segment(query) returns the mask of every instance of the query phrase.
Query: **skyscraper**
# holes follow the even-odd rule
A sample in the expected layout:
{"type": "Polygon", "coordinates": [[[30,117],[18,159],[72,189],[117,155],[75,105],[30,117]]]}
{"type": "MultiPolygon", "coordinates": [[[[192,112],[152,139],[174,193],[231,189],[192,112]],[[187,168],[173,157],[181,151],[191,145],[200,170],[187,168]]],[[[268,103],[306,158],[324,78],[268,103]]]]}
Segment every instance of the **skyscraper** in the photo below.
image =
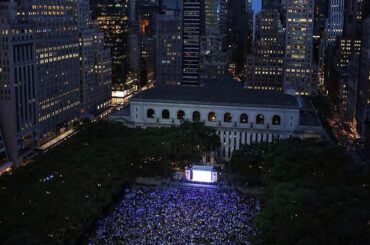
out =
{"type": "Polygon", "coordinates": [[[328,9],[328,17],[326,21],[323,40],[324,46],[327,46],[334,45],[337,39],[337,38],[341,36],[343,31],[344,17],[344,0],[330,0],[328,9]]]}
{"type": "Polygon", "coordinates": [[[328,4],[328,17],[326,20],[323,36],[321,40],[319,56],[319,60],[318,69],[320,81],[320,85],[323,85],[328,91],[334,90],[338,90],[331,87],[336,87],[336,85],[331,83],[334,79],[335,71],[335,64],[332,60],[334,53],[337,48],[337,41],[341,36],[343,31],[344,17],[344,0],[331,0],[328,4]]]}
{"type": "Polygon", "coordinates": [[[141,0],[137,6],[138,8],[137,10],[140,27],[141,55],[140,63],[141,69],[141,74],[140,76],[142,85],[151,84],[154,80],[155,76],[154,72],[155,68],[155,32],[154,25],[155,27],[154,19],[156,14],[159,10],[159,6],[157,1],[145,0],[141,0]]]}
{"type": "Polygon", "coordinates": [[[278,90],[282,90],[283,84],[283,77],[285,42],[285,32],[283,29],[280,19],[280,14],[278,9],[274,9],[274,5],[266,6],[265,4],[266,9],[264,9],[256,16],[256,29],[254,54],[249,56],[248,57],[245,74],[247,88],[258,89],[278,90]]]}
{"type": "MultiPolygon", "coordinates": [[[[7,163],[9,161],[6,147],[4,141],[4,140],[3,136],[2,131],[0,126],[0,169],[1,169],[2,165],[7,163]]],[[[1,174],[1,170],[0,171],[0,176],[1,174]]]]}
{"type": "Polygon", "coordinates": [[[314,69],[312,61],[313,57],[313,26],[314,4],[314,0],[287,0],[286,32],[285,68],[284,75],[284,91],[301,95],[315,94],[317,88],[316,79],[314,72],[314,69]]]}
{"type": "Polygon", "coordinates": [[[200,74],[201,80],[206,79],[216,79],[221,77],[226,74],[230,63],[231,53],[229,48],[228,29],[229,14],[228,1],[224,0],[204,0],[204,22],[202,23],[204,31],[201,35],[200,48],[200,74]]]}
{"type": "Polygon", "coordinates": [[[314,60],[315,64],[319,64],[320,48],[322,38],[323,40],[325,27],[328,13],[328,1],[326,0],[317,0],[315,1],[314,24],[314,31],[313,42],[314,48],[313,46],[314,52],[314,60]]]}
{"type": "Polygon", "coordinates": [[[237,75],[242,75],[244,71],[247,55],[251,53],[252,44],[253,40],[253,23],[254,13],[252,7],[252,0],[230,0],[231,8],[231,35],[232,57],[232,61],[235,65],[237,75]]]}
{"type": "Polygon", "coordinates": [[[129,61],[128,62],[129,70],[133,73],[135,77],[139,78],[141,73],[141,48],[140,27],[139,22],[137,14],[137,4],[138,4],[136,0],[130,0],[128,1],[129,7],[129,15],[128,13],[129,21],[128,19],[129,25],[129,46],[128,44],[129,49],[128,54],[129,61]]]}
{"type": "Polygon", "coordinates": [[[155,59],[155,44],[154,17],[159,9],[159,5],[156,1],[144,0],[140,1],[134,0],[129,0],[129,66],[130,72],[132,72],[134,77],[138,79],[142,85],[153,82],[154,81],[155,59]]]}
{"type": "Polygon", "coordinates": [[[74,1],[58,0],[50,0],[41,4],[36,0],[22,0],[18,2],[18,11],[23,14],[18,17],[23,21],[31,25],[34,31],[37,63],[37,93],[38,113],[37,118],[41,141],[47,141],[72,126],[73,122],[79,118],[80,108],[80,69],[79,50],[79,38],[78,29],[74,19],[76,6],[74,1]]]}
{"type": "Polygon", "coordinates": [[[0,4],[0,98],[0,129],[2,132],[3,152],[7,149],[8,155],[11,161],[18,164],[22,163],[25,158],[32,156],[34,147],[36,147],[38,137],[36,128],[37,118],[36,100],[37,78],[38,76],[37,71],[36,48],[35,34],[31,26],[19,23],[19,19],[17,19],[17,4],[13,1],[1,1],[0,4]]]}
{"type": "Polygon", "coordinates": [[[111,65],[109,53],[103,46],[103,38],[95,23],[91,21],[89,6],[89,0],[52,0],[48,1],[28,0],[2,1],[0,10],[1,26],[0,78],[0,115],[8,115],[0,117],[0,124],[10,160],[16,164],[20,164],[33,155],[35,149],[69,129],[81,118],[81,111],[97,116],[109,106],[110,102],[111,65]]]}
{"type": "Polygon", "coordinates": [[[368,14],[370,5],[368,1],[356,0],[346,0],[344,6],[344,23],[343,34],[340,40],[338,51],[335,58],[336,62],[336,66],[339,72],[346,72],[348,68],[349,62],[352,55],[359,55],[361,47],[362,31],[362,25],[364,20],[368,14]]]}
{"type": "Polygon", "coordinates": [[[200,46],[201,24],[203,16],[202,15],[202,10],[204,1],[198,0],[183,0],[183,45],[182,68],[182,85],[199,85],[199,78],[200,46]]]}
{"type": "Polygon", "coordinates": [[[358,82],[357,101],[357,109],[356,116],[359,134],[370,144],[370,17],[365,20],[363,26],[362,39],[362,47],[360,55],[359,74],[358,82]]]}
{"type": "Polygon", "coordinates": [[[125,82],[128,71],[128,6],[128,0],[91,0],[92,18],[98,21],[100,30],[104,32],[104,39],[105,47],[110,49],[112,60],[112,84],[115,89],[122,89],[125,82]]]}
{"type": "Polygon", "coordinates": [[[80,94],[82,111],[85,116],[98,116],[110,107],[112,75],[112,59],[110,55],[110,50],[104,47],[104,36],[103,32],[100,32],[97,21],[92,21],[89,9],[89,0],[79,0],[76,9],[76,13],[75,17],[78,25],[80,58],[80,94]]]}
{"type": "Polygon", "coordinates": [[[182,23],[182,15],[181,10],[177,9],[171,10],[165,10],[161,13],[156,15],[155,21],[156,41],[156,67],[155,71],[156,77],[156,82],[159,84],[180,84],[182,80],[182,39],[181,35],[182,23]]]}

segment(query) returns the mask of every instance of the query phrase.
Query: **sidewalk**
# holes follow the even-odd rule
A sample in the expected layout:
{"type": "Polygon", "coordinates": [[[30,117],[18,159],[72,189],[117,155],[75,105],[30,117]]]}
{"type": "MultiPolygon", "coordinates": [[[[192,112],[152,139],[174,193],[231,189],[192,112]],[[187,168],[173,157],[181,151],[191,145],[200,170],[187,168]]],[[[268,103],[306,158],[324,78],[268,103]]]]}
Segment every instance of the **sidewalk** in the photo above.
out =
{"type": "Polygon", "coordinates": [[[49,148],[56,145],[62,141],[69,137],[75,133],[75,130],[73,129],[71,129],[67,131],[46,143],[38,148],[38,149],[42,151],[46,151],[49,148]]]}

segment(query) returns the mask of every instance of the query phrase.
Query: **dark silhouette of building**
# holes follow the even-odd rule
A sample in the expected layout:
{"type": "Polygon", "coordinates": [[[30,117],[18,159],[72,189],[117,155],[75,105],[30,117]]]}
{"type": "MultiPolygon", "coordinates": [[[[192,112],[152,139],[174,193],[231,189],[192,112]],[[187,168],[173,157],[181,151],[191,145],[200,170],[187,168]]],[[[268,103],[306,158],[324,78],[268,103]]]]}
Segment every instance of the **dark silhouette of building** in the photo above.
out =
{"type": "Polygon", "coordinates": [[[112,84],[115,89],[122,89],[125,82],[128,71],[128,22],[128,0],[90,0],[92,14],[92,18],[98,21],[100,30],[104,33],[105,47],[110,49],[112,60],[112,84]]]}

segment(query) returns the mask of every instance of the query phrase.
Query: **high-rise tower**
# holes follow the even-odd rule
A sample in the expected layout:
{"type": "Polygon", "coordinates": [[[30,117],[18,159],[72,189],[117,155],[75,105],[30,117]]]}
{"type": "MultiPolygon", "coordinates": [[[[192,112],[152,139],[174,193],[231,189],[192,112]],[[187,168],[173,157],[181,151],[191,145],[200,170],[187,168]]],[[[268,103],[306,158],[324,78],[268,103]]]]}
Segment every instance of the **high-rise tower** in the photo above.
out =
{"type": "Polygon", "coordinates": [[[229,12],[227,0],[205,0],[204,5],[204,32],[201,36],[200,61],[200,73],[201,79],[216,79],[222,77],[227,72],[231,57],[231,53],[229,49],[228,28],[229,12]]]}
{"type": "Polygon", "coordinates": [[[91,0],[92,18],[98,21],[99,27],[104,34],[104,43],[106,48],[109,48],[112,59],[112,84],[114,88],[119,89],[125,83],[128,70],[128,24],[128,0],[91,0]]]}
{"type": "Polygon", "coordinates": [[[156,82],[159,84],[181,84],[182,78],[182,39],[181,35],[182,23],[182,19],[181,10],[177,9],[168,10],[168,9],[161,13],[156,16],[155,24],[156,38],[156,67],[155,71],[156,77],[156,82]]]}
{"type": "Polygon", "coordinates": [[[0,4],[0,104],[0,127],[3,134],[1,141],[6,145],[1,148],[6,149],[11,161],[16,164],[20,164],[27,158],[33,155],[33,150],[37,143],[37,105],[36,101],[37,87],[37,71],[36,48],[35,33],[30,25],[18,23],[17,14],[17,5],[15,1],[1,1],[0,4]]]}
{"type": "Polygon", "coordinates": [[[197,0],[183,0],[183,41],[182,76],[182,85],[199,85],[199,78],[200,46],[201,24],[203,16],[202,15],[202,8],[205,1],[197,0]]]}
{"type": "Polygon", "coordinates": [[[245,75],[246,79],[246,87],[254,89],[279,90],[282,90],[283,84],[283,76],[285,44],[285,32],[283,29],[280,19],[280,14],[278,9],[268,8],[263,10],[256,16],[256,30],[254,51],[253,55],[248,56],[245,75]]]}
{"type": "Polygon", "coordinates": [[[286,5],[287,10],[286,15],[286,43],[285,60],[284,83],[284,90],[287,92],[299,95],[305,95],[314,94],[317,88],[316,79],[312,62],[313,56],[313,28],[314,6],[314,0],[287,0],[286,5]]]}

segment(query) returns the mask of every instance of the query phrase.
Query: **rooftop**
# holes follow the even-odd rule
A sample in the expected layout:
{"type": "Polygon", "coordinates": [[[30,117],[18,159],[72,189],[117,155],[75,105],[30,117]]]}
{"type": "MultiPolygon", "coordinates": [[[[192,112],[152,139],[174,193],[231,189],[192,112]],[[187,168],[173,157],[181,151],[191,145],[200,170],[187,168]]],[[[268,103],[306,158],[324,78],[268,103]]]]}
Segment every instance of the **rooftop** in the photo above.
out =
{"type": "Polygon", "coordinates": [[[300,118],[300,125],[305,126],[318,127],[322,127],[321,123],[315,111],[315,109],[311,101],[308,97],[299,97],[300,105],[301,103],[300,118]]]}
{"type": "Polygon", "coordinates": [[[295,96],[284,94],[283,92],[254,90],[246,89],[236,85],[234,86],[225,86],[216,84],[215,86],[202,86],[198,87],[192,86],[184,86],[162,85],[142,92],[134,96],[130,101],[140,101],[180,103],[189,103],[233,106],[238,105],[242,105],[262,107],[281,108],[300,108],[295,96]]]}

